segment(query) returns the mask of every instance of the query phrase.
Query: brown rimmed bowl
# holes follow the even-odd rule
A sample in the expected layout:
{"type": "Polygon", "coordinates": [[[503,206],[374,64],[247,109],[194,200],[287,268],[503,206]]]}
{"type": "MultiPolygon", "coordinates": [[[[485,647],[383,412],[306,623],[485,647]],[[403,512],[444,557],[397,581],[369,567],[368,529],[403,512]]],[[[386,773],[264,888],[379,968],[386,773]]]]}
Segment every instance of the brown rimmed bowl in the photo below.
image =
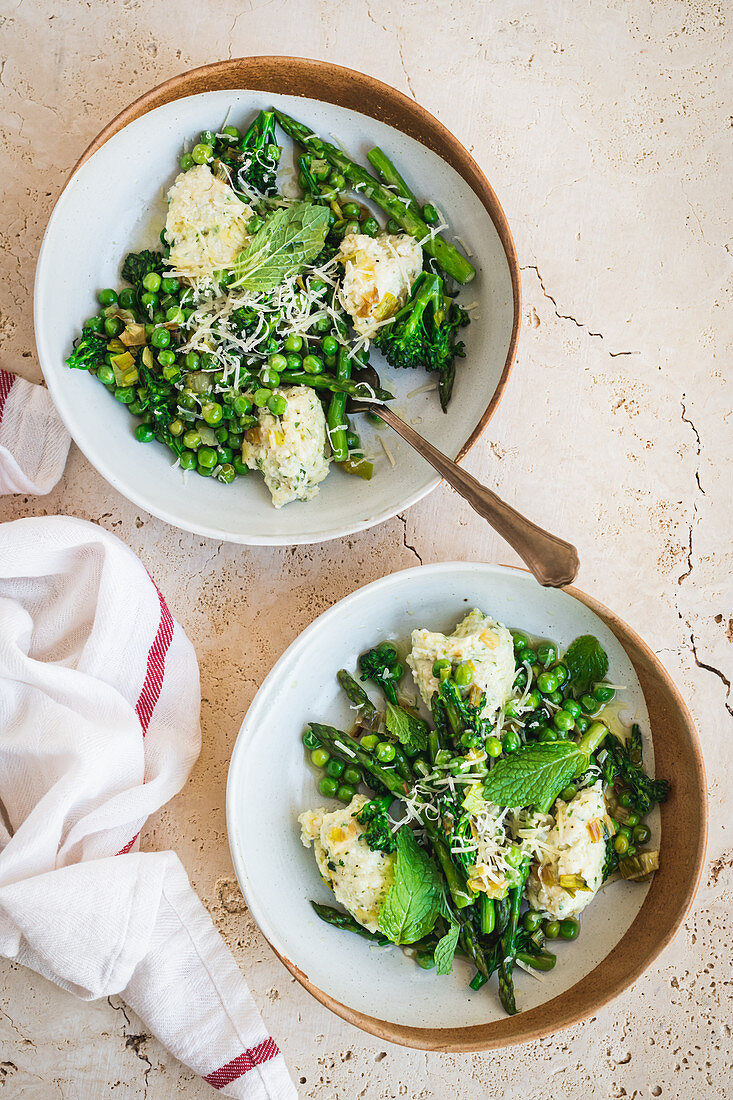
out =
{"type": "Polygon", "coordinates": [[[394,89],[366,75],[323,62],[287,57],[252,57],[217,63],[176,76],[139,98],[107,125],[79,159],[51,216],[39,258],[35,292],[36,341],[44,375],[55,402],[76,443],[107,480],[133,502],[170,523],[212,538],[251,544],[315,543],[361,530],[392,517],[433,490],[440,481],[421,459],[392,433],[380,432],[365,421],[358,424],[368,454],[375,459],[375,475],[369,483],[333,470],[314,501],[273,509],[261,478],[238,479],[231,487],[181,473],[162,446],[141,446],[133,437],[129,414],[83,372],[69,370],[64,363],[81,323],[96,310],[96,293],[102,287],[119,285],[119,264],[128,250],[156,245],[165,219],[164,191],[175,177],[180,153],[203,130],[229,122],[244,126],[259,108],[277,104],[332,140],[334,136],[359,160],[377,143],[393,158],[417,193],[446,213],[451,232],[469,245],[478,274],[459,299],[475,309],[465,336],[468,356],[460,362],[454,395],[447,414],[441,413],[435,392],[416,392],[432,379],[422,372],[394,371],[374,356],[384,380],[397,393],[396,410],[415,422],[418,430],[452,457],[463,458],[483,432],[501,397],[516,355],[521,310],[519,266],[508,223],[494,191],[465,147],[422,107],[394,89]]]}
{"type": "Polygon", "coordinates": [[[227,793],[227,823],[234,866],[248,906],[273,949],[296,979],[324,1005],[355,1026],[396,1043],[436,1052],[484,1050],[532,1040],[574,1024],[597,1012],[638,978],[676,934],[692,902],[703,866],[707,823],[706,783],[702,758],[693,722],[672,679],[640,637],[612,611],[575,588],[544,589],[525,571],[475,563],[441,563],[395,573],[361,588],[324,613],[290,646],[263,683],[245,718],[231,759],[227,793]],[[465,960],[457,960],[450,977],[423,971],[396,949],[375,948],[358,937],[320,922],[309,905],[310,899],[333,905],[333,897],[321,881],[313,854],[300,844],[297,815],[328,802],[317,792],[317,775],[305,759],[300,736],[309,719],[347,728],[354,719],[334,679],[338,668],[355,669],[358,654],[387,636],[405,650],[413,627],[449,630],[474,605],[508,625],[557,642],[563,648],[580,634],[596,634],[609,655],[611,682],[619,685],[624,717],[642,724],[646,766],[672,782],[670,798],[649,819],[661,866],[649,884],[609,882],[582,915],[580,936],[573,944],[556,941],[557,965],[541,982],[517,971],[518,1016],[506,1017],[498,1002],[495,979],[475,994],[467,987],[474,971],[465,960]]]}

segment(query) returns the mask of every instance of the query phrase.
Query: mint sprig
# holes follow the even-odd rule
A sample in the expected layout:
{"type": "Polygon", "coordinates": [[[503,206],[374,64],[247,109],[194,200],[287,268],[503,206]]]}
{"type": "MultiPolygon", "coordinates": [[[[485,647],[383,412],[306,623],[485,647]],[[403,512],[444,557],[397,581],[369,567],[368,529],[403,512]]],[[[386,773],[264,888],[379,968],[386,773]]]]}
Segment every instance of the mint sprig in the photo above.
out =
{"type": "Polygon", "coordinates": [[[589,762],[588,752],[571,742],[545,742],[525,745],[517,751],[498,760],[484,782],[484,799],[502,807],[519,808],[534,807],[545,812],[544,806],[550,807],[559,793],[573,780],[587,770],[589,762]]]}
{"type": "Polygon", "coordinates": [[[394,944],[406,944],[415,942],[431,932],[439,911],[441,895],[441,878],[435,863],[419,846],[411,829],[404,825],[396,834],[395,877],[380,908],[378,923],[380,929],[394,944]]]}
{"type": "Polygon", "coordinates": [[[575,688],[580,692],[586,692],[595,683],[604,679],[608,671],[609,663],[607,654],[596,637],[589,635],[584,635],[575,639],[571,644],[565,654],[564,661],[568,669],[575,688]]]}

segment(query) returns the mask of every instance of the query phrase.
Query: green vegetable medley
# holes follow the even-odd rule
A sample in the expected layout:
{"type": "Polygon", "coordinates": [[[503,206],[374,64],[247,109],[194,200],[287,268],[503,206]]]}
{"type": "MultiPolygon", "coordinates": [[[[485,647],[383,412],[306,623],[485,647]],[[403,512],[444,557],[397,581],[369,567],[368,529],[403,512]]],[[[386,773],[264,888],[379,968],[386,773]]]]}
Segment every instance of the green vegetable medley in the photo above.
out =
{"type": "Polygon", "coordinates": [[[644,772],[641,728],[625,731],[612,701],[619,689],[607,681],[609,659],[595,636],[580,636],[562,653],[552,641],[535,641],[520,631],[512,632],[475,611],[450,637],[415,630],[408,662],[431,716],[429,723],[420,715],[405,683],[405,667],[394,645],[386,641],[360,656],[357,676],[340,669],[338,679],[356,716],[350,731],[311,721],[302,737],[311,762],[321,773],[320,794],[344,803],[342,809],[308,811],[300,817],[305,844],[313,842],[321,873],[344,909],[312,903],[320,919],[383,946],[402,945],[421,967],[449,975],[455,956],[467,960],[474,969],[469,988],[479,990],[496,972],[500,1002],[508,1014],[516,1013],[514,968],[551,971],[557,960],[550,941],[577,939],[581,913],[610,876],[643,883],[658,867],[658,851],[648,846],[652,832],[644,817],[668,795],[668,783],[644,772]],[[502,668],[508,675],[499,701],[489,706],[489,694],[501,680],[502,668]],[[378,709],[363,685],[376,685],[385,699],[378,709]]]}
{"type": "Polygon", "coordinates": [[[456,362],[465,352],[457,333],[470,319],[455,299],[454,285],[468,283],[476,272],[471,262],[440,232],[448,227],[433,204],[420,202],[386,154],[376,147],[367,154],[372,172],[280,111],[261,110],[245,133],[228,124],[219,132],[205,131],[180,160],[181,173],[168,192],[169,215],[160,235],[162,249],[129,254],[121,267],[126,287],[99,291],[99,312],[85,322],[67,362],[92,374],[138,419],[134,431],[139,442],[159,441],[171,450],[181,468],[229,484],[253,469],[261,470],[276,505],[311,498],[333,462],[348,474],[370,479],[374,469],[348,416],[350,398],[381,403],[393,398],[369,363],[370,347],[376,347],[394,368],[422,368],[433,375],[443,410],[447,409],[454,385],[456,362]],[[281,162],[278,128],[294,143],[299,194],[281,162]],[[295,403],[296,392],[310,390],[309,404],[295,403]]]}

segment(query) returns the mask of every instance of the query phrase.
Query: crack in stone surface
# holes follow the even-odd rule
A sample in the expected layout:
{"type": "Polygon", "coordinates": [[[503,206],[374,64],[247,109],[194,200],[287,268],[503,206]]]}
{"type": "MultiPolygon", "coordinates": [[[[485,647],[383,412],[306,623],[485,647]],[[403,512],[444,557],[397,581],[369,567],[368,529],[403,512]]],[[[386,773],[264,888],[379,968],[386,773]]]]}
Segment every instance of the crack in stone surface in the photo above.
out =
{"type": "Polygon", "coordinates": [[[421,565],[424,564],[421,556],[415,547],[407,542],[407,522],[405,514],[399,514],[397,518],[400,520],[403,526],[403,543],[404,547],[413,553],[421,565]]]}
{"type": "Polygon", "coordinates": [[[690,635],[690,642],[691,650],[695,663],[698,667],[711,673],[720,679],[726,689],[726,695],[724,704],[731,717],[733,717],[733,706],[728,702],[731,692],[731,682],[725,674],[721,670],[714,666],[700,660],[697,651],[694,634],[691,630],[690,635]]]}
{"type": "MultiPolygon", "coordinates": [[[[572,315],[560,313],[556,300],[552,294],[550,294],[545,285],[542,277],[536,264],[531,264],[520,267],[520,271],[530,270],[535,272],[544,297],[552,304],[555,315],[559,319],[571,321],[577,327],[587,332],[588,336],[604,340],[605,338],[602,333],[591,331],[588,325],[584,322],[580,321],[572,315]]],[[[614,357],[633,356],[642,354],[637,350],[622,350],[620,351],[609,351],[609,356],[614,357]]]]}

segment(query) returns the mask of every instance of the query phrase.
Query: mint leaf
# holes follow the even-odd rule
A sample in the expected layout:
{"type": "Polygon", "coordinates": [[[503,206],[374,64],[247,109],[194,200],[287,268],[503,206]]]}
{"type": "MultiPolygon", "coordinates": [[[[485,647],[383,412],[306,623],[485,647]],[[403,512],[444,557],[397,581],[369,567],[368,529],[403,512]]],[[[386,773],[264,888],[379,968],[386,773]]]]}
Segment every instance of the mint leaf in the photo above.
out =
{"type": "Polygon", "coordinates": [[[573,742],[545,742],[526,745],[515,752],[498,760],[484,781],[484,798],[502,807],[522,808],[531,806],[541,808],[550,807],[561,790],[588,769],[588,755],[573,742]]]}
{"type": "Polygon", "coordinates": [[[441,895],[440,875],[434,862],[418,845],[410,827],[404,826],[396,834],[396,848],[395,877],[380,908],[378,923],[380,930],[395,944],[413,943],[425,936],[432,930],[439,911],[441,895]]]}
{"type": "Polygon", "coordinates": [[[574,640],[565,653],[564,660],[576,689],[581,693],[586,691],[595,683],[604,679],[608,671],[609,664],[607,655],[598,640],[593,635],[583,635],[574,640]]]}
{"type": "Polygon", "coordinates": [[[436,970],[437,974],[448,974],[452,972],[453,964],[453,960],[457,945],[460,931],[460,925],[456,922],[451,922],[448,932],[439,940],[434,951],[434,958],[436,965],[436,970]]]}
{"type": "Polygon", "coordinates": [[[428,730],[427,724],[421,719],[413,715],[402,707],[388,702],[385,719],[387,729],[400,743],[407,751],[414,754],[426,750],[428,730]]]}
{"type": "Polygon", "coordinates": [[[233,268],[234,277],[229,285],[233,287],[240,287],[255,292],[265,292],[278,286],[287,278],[298,273],[309,263],[316,258],[322,249],[328,225],[329,207],[303,202],[298,202],[271,214],[240,255],[233,268]]]}

